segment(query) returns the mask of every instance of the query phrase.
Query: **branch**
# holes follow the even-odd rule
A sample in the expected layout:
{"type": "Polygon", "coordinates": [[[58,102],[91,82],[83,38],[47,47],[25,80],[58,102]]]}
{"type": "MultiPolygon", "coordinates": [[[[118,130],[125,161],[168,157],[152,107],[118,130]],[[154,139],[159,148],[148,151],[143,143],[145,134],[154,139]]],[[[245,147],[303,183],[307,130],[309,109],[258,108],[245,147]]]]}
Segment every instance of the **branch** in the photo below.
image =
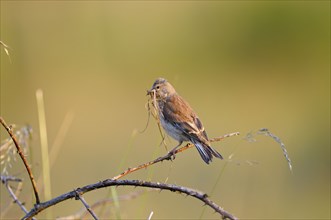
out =
{"type": "Polygon", "coordinates": [[[10,181],[22,183],[22,180],[18,178],[10,176],[5,176],[1,175],[0,177],[1,181],[5,186],[6,188],[13,200],[13,203],[16,203],[26,215],[28,212],[23,203],[19,200],[9,184],[9,180],[10,181]]]}
{"type": "MultiPolygon", "coordinates": [[[[119,179],[128,174],[136,171],[147,167],[157,163],[161,162],[165,160],[172,160],[172,156],[175,154],[182,152],[194,146],[192,143],[189,143],[185,145],[185,146],[178,149],[173,153],[169,153],[164,156],[158,158],[152,161],[145,163],[133,168],[129,168],[120,174],[112,178],[114,180],[115,180],[119,179]]],[[[237,132],[235,132],[233,133],[227,134],[220,137],[210,139],[209,141],[212,142],[217,142],[222,140],[225,138],[235,136],[237,136],[241,133],[237,132]]]]}
{"type": "Polygon", "coordinates": [[[78,199],[82,202],[86,209],[91,215],[95,220],[98,220],[98,218],[91,208],[90,207],[82,196],[81,196],[79,192],[75,191],[76,193],[76,200],[78,200],[78,199]]]}
{"type": "Polygon", "coordinates": [[[39,204],[40,202],[40,201],[36,185],[36,183],[33,176],[31,169],[28,164],[26,159],[16,138],[16,137],[13,132],[11,128],[12,127],[7,126],[7,125],[2,117],[0,117],[0,122],[7,131],[10,136],[12,139],[16,147],[17,151],[19,154],[25,166],[30,178],[34,192],[36,200],[36,204],[39,204]]]}
{"type": "Polygon", "coordinates": [[[238,219],[231,214],[220,207],[218,205],[208,198],[207,194],[188,188],[182,186],[178,186],[173,184],[167,184],[155,182],[151,182],[136,180],[120,180],[108,179],[94,184],[87,185],[83,187],[61,195],[51,200],[42,203],[36,204],[34,208],[26,215],[21,219],[30,219],[36,215],[40,212],[49,207],[57,204],[66,200],[77,197],[77,192],[81,195],[90,191],[111,186],[128,186],[143,187],[154,188],[164,190],[168,190],[172,192],[177,192],[182,193],[195,198],[201,201],[205,204],[211,207],[213,210],[221,215],[223,219],[229,219],[233,220],[238,219]]]}
{"type": "MultiPolygon", "coordinates": [[[[88,210],[84,207],[85,208],[82,208],[74,214],[63,217],[58,217],[57,220],[67,220],[78,219],[82,219],[86,218],[87,214],[88,214],[88,210]]],[[[118,199],[121,201],[127,200],[131,200],[137,197],[143,193],[145,191],[139,191],[137,192],[132,192],[128,194],[119,196],[118,199]]],[[[99,207],[101,207],[107,204],[108,203],[112,203],[115,201],[111,198],[107,198],[98,201],[91,205],[90,204],[90,209],[95,209],[99,207]]]]}
{"type": "MultiPolygon", "coordinates": [[[[15,203],[20,207],[22,211],[26,214],[28,213],[28,211],[24,205],[18,198],[18,197],[9,184],[10,180],[12,182],[18,182],[19,184],[19,186],[22,184],[22,180],[16,177],[10,176],[8,176],[0,175],[0,179],[3,184],[4,184],[6,188],[13,200],[13,203],[15,203]]],[[[19,187],[18,186],[18,191],[21,190],[21,187],[19,187]]],[[[36,219],[34,218],[33,218],[31,219],[36,219]]],[[[4,211],[3,209],[2,211],[4,211]]]]}

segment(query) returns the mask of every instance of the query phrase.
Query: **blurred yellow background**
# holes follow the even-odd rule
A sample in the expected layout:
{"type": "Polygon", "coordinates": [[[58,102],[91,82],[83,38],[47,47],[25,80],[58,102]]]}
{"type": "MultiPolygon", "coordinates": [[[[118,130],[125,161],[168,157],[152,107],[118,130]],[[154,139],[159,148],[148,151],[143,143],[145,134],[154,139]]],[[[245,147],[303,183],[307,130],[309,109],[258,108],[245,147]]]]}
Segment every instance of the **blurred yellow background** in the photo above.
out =
{"type": "MultiPolygon", "coordinates": [[[[28,123],[33,127],[34,131],[31,147],[32,166],[37,177],[41,175],[40,143],[35,90],[42,89],[44,94],[49,145],[53,146],[60,128],[65,122],[66,115],[73,115],[72,123],[68,125],[59,153],[51,169],[52,191],[53,197],[82,186],[115,176],[128,167],[133,167],[165,154],[155,120],[151,120],[145,133],[139,133],[147,123],[146,92],[158,76],[166,77],[198,113],[210,137],[215,137],[237,131],[241,132],[241,136],[229,138],[213,145],[227,160],[215,160],[209,166],[204,163],[194,148],[177,156],[173,162],[164,162],[128,176],[126,178],[172,183],[196,189],[210,194],[212,200],[241,219],[330,219],[330,1],[290,2],[210,1],[206,2],[194,1],[169,2],[101,1],[1,1],[1,40],[9,46],[10,59],[1,47],[1,115],[7,122],[22,126],[28,123]],[[284,141],[293,164],[293,174],[289,170],[278,143],[265,136],[255,136],[256,142],[247,142],[244,135],[265,126],[284,141]]],[[[133,200],[120,202],[119,210],[122,218],[145,219],[154,211],[153,219],[215,219],[220,217],[210,209],[203,207],[200,201],[177,194],[151,191],[144,194],[133,200]]],[[[79,201],[69,200],[52,208],[55,217],[72,214],[83,206],[79,201]]],[[[85,194],[86,201],[92,204],[109,194],[108,188],[85,194]]],[[[29,209],[33,200],[30,183],[26,181],[21,197],[29,209]]],[[[21,162],[19,160],[12,169],[12,174],[28,180],[21,162]]],[[[24,215],[15,205],[5,217],[14,219],[24,215]]],[[[8,204],[8,192],[1,186],[1,208],[8,204]]],[[[141,189],[118,187],[117,194],[122,195],[141,189]]],[[[177,145],[175,141],[167,139],[168,148],[177,145]]],[[[1,139],[9,137],[1,127],[1,139]]],[[[109,204],[108,209],[116,210],[109,204]]],[[[109,217],[116,218],[114,212],[109,217]]]]}

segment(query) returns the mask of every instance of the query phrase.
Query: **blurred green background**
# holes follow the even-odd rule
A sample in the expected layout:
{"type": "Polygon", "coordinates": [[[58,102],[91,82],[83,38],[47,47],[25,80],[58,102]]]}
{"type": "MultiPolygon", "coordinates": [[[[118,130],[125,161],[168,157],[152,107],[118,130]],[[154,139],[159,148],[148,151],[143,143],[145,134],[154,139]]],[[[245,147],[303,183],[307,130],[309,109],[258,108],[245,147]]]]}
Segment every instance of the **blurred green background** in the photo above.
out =
{"type": "MultiPolygon", "coordinates": [[[[150,120],[148,129],[143,133],[139,133],[147,123],[146,92],[157,77],[161,76],[168,79],[197,112],[204,124],[210,137],[215,137],[238,130],[242,134],[213,145],[227,160],[215,160],[209,165],[204,164],[196,150],[192,149],[177,156],[175,161],[162,163],[130,175],[125,178],[173,183],[197,189],[210,194],[211,199],[238,217],[244,219],[330,219],[330,1],[263,2],[237,1],[179,2],[91,1],[1,1],[1,40],[9,46],[10,59],[1,47],[1,115],[7,122],[22,126],[29,122],[34,130],[29,157],[37,178],[41,175],[42,166],[41,162],[36,89],[42,89],[44,93],[49,147],[60,141],[60,151],[51,169],[52,195],[57,196],[78,187],[115,176],[125,169],[146,162],[166,153],[165,147],[160,146],[161,138],[154,120],[150,120]],[[278,143],[264,136],[255,136],[256,142],[244,141],[245,134],[266,126],[285,143],[293,165],[293,174],[289,170],[278,143]],[[66,126],[65,136],[58,137],[61,126],[66,126]]],[[[208,208],[204,209],[201,202],[178,194],[152,191],[144,194],[133,200],[120,202],[119,210],[122,219],[147,219],[151,211],[155,212],[152,219],[198,219],[202,214],[202,219],[219,219],[218,215],[208,208]]],[[[12,169],[12,174],[27,180],[20,197],[30,209],[33,199],[29,182],[20,160],[12,169]]],[[[52,207],[53,216],[64,216],[74,213],[83,206],[79,201],[71,200],[52,207]]],[[[85,194],[85,198],[90,204],[110,194],[108,188],[85,194]]],[[[23,217],[18,207],[14,206],[5,218],[23,217]]],[[[1,185],[1,208],[9,202],[8,194],[1,185]]],[[[122,195],[141,189],[118,187],[117,194],[122,195]]],[[[106,207],[114,212],[108,216],[115,218],[114,207],[110,205],[106,207]]],[[[167,139],[169,148],[176,145],[175,141],[167,139]]],[[[1,127],[1,139],[9,137],[1,127]]]]}

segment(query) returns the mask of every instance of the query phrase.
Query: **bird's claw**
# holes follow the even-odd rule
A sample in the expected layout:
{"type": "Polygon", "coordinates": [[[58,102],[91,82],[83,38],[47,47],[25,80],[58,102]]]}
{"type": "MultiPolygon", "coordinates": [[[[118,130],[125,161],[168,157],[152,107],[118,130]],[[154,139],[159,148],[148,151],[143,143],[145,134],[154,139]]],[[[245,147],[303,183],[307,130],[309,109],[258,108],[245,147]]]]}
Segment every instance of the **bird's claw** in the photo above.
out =
{"type": "Polygon", "coordinates": [[[168,152],[169,157],[170,155],[170,160],[175,160],[176,156],[175,150],[172,150],[168,152]]]}

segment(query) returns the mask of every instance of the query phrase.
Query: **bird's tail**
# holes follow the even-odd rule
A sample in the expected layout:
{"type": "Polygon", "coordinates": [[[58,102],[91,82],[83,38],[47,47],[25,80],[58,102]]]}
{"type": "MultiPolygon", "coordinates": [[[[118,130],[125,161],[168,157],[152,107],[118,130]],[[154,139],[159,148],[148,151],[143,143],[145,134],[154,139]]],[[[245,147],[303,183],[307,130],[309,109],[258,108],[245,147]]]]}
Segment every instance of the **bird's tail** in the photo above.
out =
{"type": "Polygon", "coordinates": [[[218,158],[223,159],[222,155],[210,146],[206,144],[193,140],[192,141],[196,147],[200,155],[204,161],[208,164],[212,161],[213,156],[217,157],[218,158]]]}

